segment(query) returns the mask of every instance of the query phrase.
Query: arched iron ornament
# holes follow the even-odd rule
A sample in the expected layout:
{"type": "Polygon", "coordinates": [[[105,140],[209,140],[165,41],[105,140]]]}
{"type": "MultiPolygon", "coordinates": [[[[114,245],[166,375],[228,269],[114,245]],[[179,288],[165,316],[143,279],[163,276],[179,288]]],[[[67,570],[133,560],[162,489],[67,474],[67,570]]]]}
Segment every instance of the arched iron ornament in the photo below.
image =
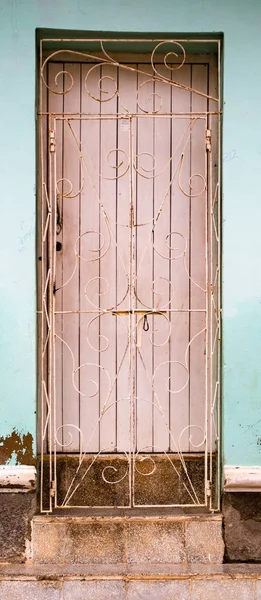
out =
{"type": "Polygon", "coordinates": [[[220,369],[220,118],[220,40],[130,39],[78,39],[79,51],[69,48],[76,40],[50,40],[58,49],[46,52],[46,40],[40,41],[40,94],[39,111],[41,198],[42,213],[39,257],[40,261],[40,394],[41,510],[48,513],[55,507],[88,506],[88,498],[82,505],[78,499],[87,479],[100,469],[100,485],[117,488],[116,498],[122,485],[126,496],[123,504],[113,501],[116,506],[206,506],[211,510],[219,509],[220,369]],[[97,401],[98,410],[87,438],[85,421],[61,418],[64,385],[70,389],[77,406],[93,410],[93,403],[97,401]],[[193,415],[177,427],[184,398],[193,398],[197,370],[203,368],[204,414],[193,422],[193,415]],[[169,500],[150,499],[150,480],[161,481],[160,472],[167,464],[181,493],[169,500]],[[102,425],[116,420],[123,409],[128,417],[128,434],[123,442],[102,443],[102,425]],[[57,478],[57,455],[64,452],[77,454],[77,464],[62,498],[57,478]],[[150,414],[152,432],[149,444],[139,433],[140,420],[150,414]],[[203,269],[198,268],[193,253],[197,243],[196,222],[203,232],[204,246],[198,253],[198,264],[205,264],[203,269]],[[98,160],[88,145],[93,127],[100,135],[98,160]],[[198,465],[204,472],[199,486],[190,462],[197,454],[200,458],[198,465]],[[71,341],[67,323],[69,318],[77,319],[78,341],[71,341]],[[186,342],[178,343],[181,319],[188,322],[186,342]],[[90,202],[95,206],[96,223],[87,224],[86,212],[90,202]],[[197,74],[196,65],[205,65],[208,74],[205,87],[197,74]],[[69,233],[68,217],[76,211],[78,220],[69,233]],[[78,305],[68,303],[73,288],[78,289],[78,305]],[[116,352],[117,357],[113,374],[108,356],[116,352]],[[108,123],[113,124],[114,132],[109,138],[104,135],[108,123]],[[151,272],[150,287],[142,284],[149,268],[151,272]],[[117,277],[112,279],[108,266],[112,260],[117,277]],[[122,379],[128,379],[128,394],[123,394],[122,379]],[[135,81],[135,92],[128,93],[128,81],[135,81]],[[216,57],[203,53],[214,45],[216,57]],[[188,52],[192,44],[200,50],[193,56],[188,52]],[[166,153],[160,136],[169,145],[166,153]],[[46,502],[46,486],[50,486],[50,493],[46,502]],[[175,202],[182,207],[175,214],[175,202]],[[114,193],[118,210],[111,200],[114,193]],[[188,297],[181,295],[185,285],[188,297]],[[204,358],[197,361],[199,349],[204,358]],[[201,220],[194,220],[198,210],[201,220]],[[56,255],[57,241],[61,251],[56,255]],[[69,256],[66,267],[63,256],[69,256]],[[121,209],[120,196],[126,209],[121,209]]]}

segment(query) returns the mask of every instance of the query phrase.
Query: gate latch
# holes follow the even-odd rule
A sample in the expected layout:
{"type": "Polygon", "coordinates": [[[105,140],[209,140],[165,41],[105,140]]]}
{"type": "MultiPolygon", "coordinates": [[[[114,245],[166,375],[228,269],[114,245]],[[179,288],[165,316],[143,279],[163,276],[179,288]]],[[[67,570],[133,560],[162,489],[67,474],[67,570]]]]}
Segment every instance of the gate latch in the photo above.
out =
{"type": "Polygon", "coordinates": [[[55,152],[55,132],[52,130],[50,130],[49,133],[49,148],[50,152],[55,152]]]}
{"type": "Polygon", "coordinates": [[[55,496],[55,482],[54,480],[50,482],[50,496],[53,497],[55,496]]]}
{"type": "Polygon", "coordinates": [[[148,331],[149,329],[149,323],[147,318],[147,314],[144,315],[143,325],[143,329],[144,331],[148,331]]]}
{"type": "Polygon", "coordinates": [[[207,129],[206,132],[206,150],[210,152],[211,152],[212,147],[211,146],[211,130],[207,129]]]}

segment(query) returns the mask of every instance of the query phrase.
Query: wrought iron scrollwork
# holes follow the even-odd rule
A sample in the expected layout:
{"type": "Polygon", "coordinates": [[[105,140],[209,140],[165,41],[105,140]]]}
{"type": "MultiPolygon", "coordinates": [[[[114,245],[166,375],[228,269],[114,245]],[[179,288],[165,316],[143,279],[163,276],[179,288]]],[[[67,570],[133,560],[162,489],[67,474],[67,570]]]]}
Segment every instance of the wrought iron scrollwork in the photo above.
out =
{"type": "Polygon", "coordinates": [[[60,49],[50,53],[41,63],[41,85],[46,94],[64,97],[62,112],[41,111],[53,122],[61,124],[60,144],[67,143],[75,162],[75,179],[67,174],[63,153],[59,147],[48,167],[42,153],[43,203],[42,231],[41,380],[42,414],[42,458],[49,442],[50,457],[53,452],[75,453],[75,437],[78,445],[78,461],[76,470],[68,475],[67,488],[58,506],[72,506],[88,477],[100,466],[99,477],[103,485],[118,491],[121,484],[128,488],[130,506],[135,506],[135,485],[158,476],[160,455],[168,464],[185,496],[184,504],[195,506],[211,505],[206,490],[199,491],[187,462],[186,452],[205,454],[206,474],[210,472],[214,437],[219,443],[220,361],[220,192],[218,175],[212,176],[213,168],[211,152],[205,147],[206,131],[210,131],[211,121],[220,111],[219,94],[207,93],[179,81],[179,74],[188,62],[186,44],[178,40],[150,40],[150,55],[144,64],[125,62],[119,55],[108,50],[109,42],[99,39],[97,52],[60,49]],[[185,421],[176,428],[174,417],[186,401],[188,415],[193,404],[191,365],[198,353],[205,370],[200,376],[204,384],[205,413],[199,422],[185,421]],[[80,423],[57,421],[55,411],[61,396],[65,371],[66,385],[78,403],[78,411],[97,408],[87,437],[80,423]],[[102,443],[100,432],[107,419],[119,414],[125,405],[129,428],[125,445],[113,440],[107,445],[102,443]],[[197,231],[192,231],[192,212],[195,206],[200,211],[204,243],[203,268],[199,271],[191,259],[197,231]],[[81,112],[65,112],[64,103],[75,90],[75,77],[69,66],[76,59],[81,63],[81,112]],[[204,100],[204,110],[174,113],[172,100],[176,90],[204,100]],[[165,118],[169,124],[168,136],[169,154],[156,151],[155,123],[163,123],[165,118]],[[67,225],[70,248],[66,247],[64,211],[69,204],[77,208],[80,216],[76,229],[67,225]],[[122,91],[120,80],[123,73],[136,77],[135,102],[128,106],[129,95],[122,91]],[[88,128],[85,138],[83,132],[86,123],[98,123],[96,134],[100,144],[97,161],[93,155],[88,128]],[[152,421],[151,444],[144,444],[139,440],[138,427],[146,421],[148,414],[152,421]],[[197,134],[204,159],[193,167],[192,144],[197,134]],[[139,138],[140,122],[150,124],[150,142],[139,138]],[[101,135],[101,124],[113,122],[114,132],[112,139],[101,135]],[[72,341],[65,321],[75,317],[76,342],[72,341]],[[67,251],[69,258],[58,284],[53,286],[58,262],[62,270],[67,251]],[[65,64],[52,78],[48,69],[54,60],[65,64]],[[160,422],[165,442],[159,445],[155,432],[160,422]],[[85,226],[92,205],[96,212],[89,227],[85,226]],[[78,289],[78,305],[72,305],[73,288],[78,289]],[[55,372],[57,356],[60,370],[58,386],[55,372]],[[168,106],[164,98],[166,85],[169,93],[168,106]],[[121,456],[122,464],[118,464],[111,455],[121,456]],[[181,279],[186,296],[179,293],[181,279]],[[180,208],[178,216],[174,209],[178,202],[180,208]],[[57,255],[57,242],[63,250],[57,255]],[[126,396],[120,390],[129,387],[126,396]],[[82,108],[86,98],[86,113],[82,108]],[[81,220],[81,211],[87,211],[81,220]]]}

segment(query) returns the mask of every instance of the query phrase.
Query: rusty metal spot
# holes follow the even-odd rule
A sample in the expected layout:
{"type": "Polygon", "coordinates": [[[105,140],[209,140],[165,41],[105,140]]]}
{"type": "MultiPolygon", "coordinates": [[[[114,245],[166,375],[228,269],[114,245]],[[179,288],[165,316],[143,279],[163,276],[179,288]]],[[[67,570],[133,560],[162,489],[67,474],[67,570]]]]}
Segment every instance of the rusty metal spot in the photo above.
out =
{"type": "Polygon", "coordinates": [[[14,428],[11,435],[5,436],[0,437],[0,464],[6,464],[10,459],[15,459],[15,464],[18,465],[18,464],[35,465],[36,463],[36,459],[33,453],[33,437],[31,433],[21,434],[14,428]]]}

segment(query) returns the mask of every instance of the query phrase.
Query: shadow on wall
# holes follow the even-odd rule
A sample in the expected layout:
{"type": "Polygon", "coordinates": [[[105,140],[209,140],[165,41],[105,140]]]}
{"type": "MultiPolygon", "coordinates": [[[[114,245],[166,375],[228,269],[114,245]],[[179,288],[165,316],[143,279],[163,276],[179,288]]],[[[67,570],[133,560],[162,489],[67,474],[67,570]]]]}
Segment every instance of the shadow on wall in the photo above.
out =
{"type": "Polygon", "coordinates": [[[24,465],[35,465],[36,461],[35,457],[33,453],[33,437],[31,433],[21,434],[15,429],[13,429],[12,433],[7,436],[0,437],[0,464],[24,465]]]}

